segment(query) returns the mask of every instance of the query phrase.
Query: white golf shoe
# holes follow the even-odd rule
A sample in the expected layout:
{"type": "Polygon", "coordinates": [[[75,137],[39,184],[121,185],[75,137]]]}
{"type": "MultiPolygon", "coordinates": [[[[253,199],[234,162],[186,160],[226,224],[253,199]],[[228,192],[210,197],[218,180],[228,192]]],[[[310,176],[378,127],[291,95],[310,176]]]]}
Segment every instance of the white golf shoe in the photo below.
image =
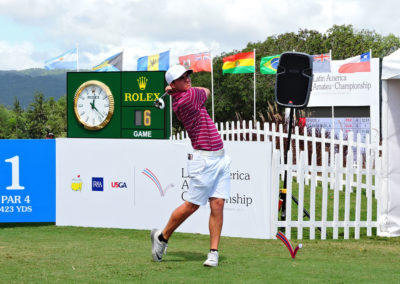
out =
{"type": "Polygon", "coordinates": [[[161,230],[155,229],[154,228],[151,232],[152,252],[152,257],[154,261],[159,262],[162,260],[162,257],[165,252],[166,254],[166,251],[168,244],[165,242],[159,240],[158,238],[161,233],[161,230]]]}
{"type": "Polygon", "coordinates": [[[214,267],[218,266],[218,260],[219,256],[217,251],[211,251],[208,253],[208,257],[207,260],[202,264],[205,266],[210,267],[214,267]]]}

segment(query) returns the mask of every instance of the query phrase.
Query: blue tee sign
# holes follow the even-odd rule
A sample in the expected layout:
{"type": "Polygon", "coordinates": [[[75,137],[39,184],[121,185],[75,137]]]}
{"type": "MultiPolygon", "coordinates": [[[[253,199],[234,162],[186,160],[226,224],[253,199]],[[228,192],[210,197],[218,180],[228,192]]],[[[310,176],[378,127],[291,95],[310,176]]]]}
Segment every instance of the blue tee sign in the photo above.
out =
{"type": "Polygon", "coordinates": [[[0,140],[0,181],[0,223],[11,222],[55,222],[55,189],[56,185],[55,180],[55,139],[47,140],[0,140]]]}

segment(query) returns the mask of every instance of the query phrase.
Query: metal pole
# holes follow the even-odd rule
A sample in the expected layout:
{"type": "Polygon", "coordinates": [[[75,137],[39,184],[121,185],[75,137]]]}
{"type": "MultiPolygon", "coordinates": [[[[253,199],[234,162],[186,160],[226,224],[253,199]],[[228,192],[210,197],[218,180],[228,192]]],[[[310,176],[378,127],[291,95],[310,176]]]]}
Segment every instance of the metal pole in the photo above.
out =
{"type": "Polygon", "coordinates": [[[254,83],[254,104],[253,108],[254,108],[253,112],[254,120],[254,126],[256,126],[256,49],[254,49],[254,81],[253,79],[254,83]]]}
{"type": "Polygon", "coordinates": [[[215,122],[214,113],[214,93],[213,76],[213,63],[211,51],[210,52],[210,56],[211,72],[211,91],[212,107],[212,118],[213,122],[215,122]]]}

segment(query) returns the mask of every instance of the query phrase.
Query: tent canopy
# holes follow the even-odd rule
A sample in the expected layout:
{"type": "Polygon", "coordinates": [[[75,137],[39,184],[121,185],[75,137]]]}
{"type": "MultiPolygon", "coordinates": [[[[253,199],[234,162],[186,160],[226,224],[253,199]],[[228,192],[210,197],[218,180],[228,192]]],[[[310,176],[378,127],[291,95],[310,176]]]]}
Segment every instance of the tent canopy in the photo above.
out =
{"type": "Polygon", "coordinates": [[[383,148],[382,155],[383,160],[382,165],[382,176],[381,183],[379,187],[380,193],[380,212],[378,212],[378,236],[395,237],[400,236],[400,161],[399,157],[400,149],[400,82],[400,49],[390,55],[383,58],[382,65],[382,144],[383,148]]]}
{"type": "Polygon", "coordinates": [[[383,80],[394,79],[400,79],[400,49],[389,55],[383,58],[382,67],[382,78],[383,80]]]}

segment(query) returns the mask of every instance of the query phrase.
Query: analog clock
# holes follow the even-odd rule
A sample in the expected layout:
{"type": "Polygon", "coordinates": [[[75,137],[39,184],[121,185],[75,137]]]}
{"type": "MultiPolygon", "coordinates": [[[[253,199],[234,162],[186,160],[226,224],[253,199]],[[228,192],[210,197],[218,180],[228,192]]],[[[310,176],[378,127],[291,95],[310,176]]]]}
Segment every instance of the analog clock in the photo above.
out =
{"type": "Polygon", "coordinates": [[[83,125],[83,127],[89,130],[99,130],[105,127],[111,119],[114,112],[114,101],[113,96],[108,86],[101,82],[96,80],[91,80],[82,84],[76,91],[74,99],[74,109],[75,115],[79,123],[83,125]]]}

